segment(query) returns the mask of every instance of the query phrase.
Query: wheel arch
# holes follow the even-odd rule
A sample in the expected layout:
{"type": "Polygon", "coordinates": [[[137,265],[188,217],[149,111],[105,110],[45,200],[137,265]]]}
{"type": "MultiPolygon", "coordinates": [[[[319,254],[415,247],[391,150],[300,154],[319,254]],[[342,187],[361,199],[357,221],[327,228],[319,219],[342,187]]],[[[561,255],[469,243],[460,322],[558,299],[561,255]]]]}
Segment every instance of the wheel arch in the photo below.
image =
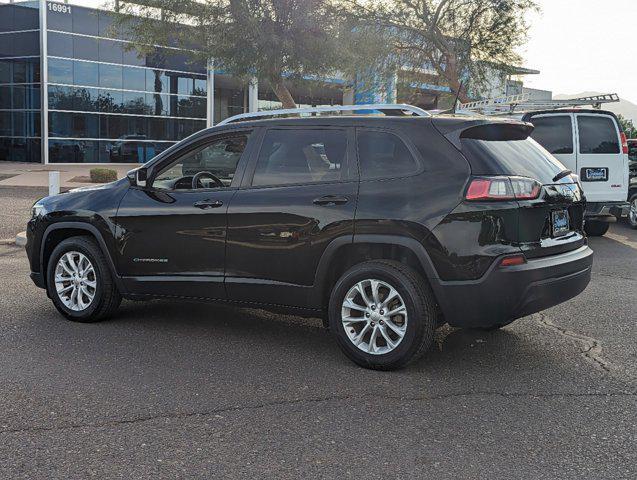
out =
{"type": "Polygon", "coordinates": [[[438,277],[437,273],[429,255],[422,244],[415,239],[394,235],[369,234],[341,237],[334,240],[329,244],[320,260],[316,274],[313,304],[326,308],[332,288],[343,273],[356,264],[370,260],[395,260],[412,267],[428,282],[437,298],[439,285],[437,281],[438,277]]]}
{"type": "Polygon", "coordinates": [[[80,222],[59,222],[51,224],[47,227],[43,235],[40,248],[40,267],[45,287],[46,289],[47,275],[47,268],[48,262],[53,251],[58,244],[66,239],[78,236],[87,236],[94,239],[107,260],[108,267],[117,286],[120,292],[123,292],[122,287],[122,283],[117,273],[112,257],[104,239],[98,228],[91,224],[80,222]]]}

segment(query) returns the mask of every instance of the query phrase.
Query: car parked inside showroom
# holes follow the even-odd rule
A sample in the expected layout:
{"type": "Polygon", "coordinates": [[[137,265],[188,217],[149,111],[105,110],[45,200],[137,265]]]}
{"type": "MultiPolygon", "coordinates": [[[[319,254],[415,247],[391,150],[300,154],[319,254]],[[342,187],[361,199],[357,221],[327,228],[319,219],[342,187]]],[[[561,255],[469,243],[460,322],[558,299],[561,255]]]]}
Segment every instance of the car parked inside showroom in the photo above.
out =
{"type": "Polygon", "coordinates": [[[35,203],[26,234],[32,281],[45,290],[60,313],[71,321],[92,322],[114,314],[122,299],[197,299],[323,317],[344,353],[360,366],[376,369],[397,369],[418,358],[432,345],[434,329],[445,323],[459,327],[495,329],[578,295],[589,284],[593,254],[582,229],[586,201],[579,180],[531,137],[533,126],[526,122],[475,117],[430,114],[410,105],[367,105],[274,111],[239,115],[181,141],[114,183],[45,198],[35,203]]]}

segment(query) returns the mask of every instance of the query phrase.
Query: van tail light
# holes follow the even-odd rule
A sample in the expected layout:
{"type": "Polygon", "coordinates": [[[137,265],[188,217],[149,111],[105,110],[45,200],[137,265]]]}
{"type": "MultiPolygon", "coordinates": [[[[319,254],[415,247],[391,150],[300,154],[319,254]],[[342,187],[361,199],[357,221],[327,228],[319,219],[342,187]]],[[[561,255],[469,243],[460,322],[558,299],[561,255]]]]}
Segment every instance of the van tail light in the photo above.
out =
{"type": "Polygon", "coordinates": [[[621,137],[622,148],[622,152],[623,154],[627,154],[630,152],[629,151],[626,134],[623,132],[622,131],[620,135],[621,137]]]}
{"type": "Polygon", "coordinates": [[[496,177],[481,177],[472,179],[466,192],[465,199],[469,201],[484,201],[521,200],[529,200],[538,198],[542,189],[542,185],[537,181],[533,179],[524,177],[498,176],[496,177]]]}
{"type": "Polygon", "coordinates": [[[508,256],[504,258],[500,261],[500,266],[503,267],[507,267],[521,265],[526,263],[526,259],[524,255],[520,254],[521,255],[516,255],[508,256]]]}

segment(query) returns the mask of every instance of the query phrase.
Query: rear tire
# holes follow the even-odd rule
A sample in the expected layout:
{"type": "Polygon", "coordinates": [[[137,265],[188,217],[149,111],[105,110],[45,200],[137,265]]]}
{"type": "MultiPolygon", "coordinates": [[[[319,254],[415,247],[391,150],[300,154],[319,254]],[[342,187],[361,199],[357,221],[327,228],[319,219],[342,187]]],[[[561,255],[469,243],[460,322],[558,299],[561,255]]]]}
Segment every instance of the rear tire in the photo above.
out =
{"type": "Polygon", "coordinates": [[[357,364],[365,368],[380,370],[391,370],[401,368],[420,357],[433,344],[433,334],[438,322],[437,305],[433,294],[427,282],[414,270],[398,262],[386,260],[364,262],[353,267],[343,274],[332,290],[329,305],[329,327],[344,354],[357,364]],[[361,288],[366,295],[361,295],[361,288]]]}
{"type": "Polygon", "coordinates": [[[629,224],[633,229],[637,229],[637,193],[631,196],[629,200],[630,207],[628,215],[628,220],[629,224]]]}
{"type": "Polygon", "coordinates": [[[66,239],[56,246],[51,255],[47,267],[47,293],[60,313],[71,321],[88,323],[105,319],[117,310],[121,302],[121,296],[116,287],[105,256],[93,239],[84,236],[66,239]]]}
{"type": "Polygon", "coordinates": [[[588,236],[602,236],[607,233],[610,225],[608,222],[605,222],[593,220],[591,221],[585,221],[584,230],[588,236]]]}

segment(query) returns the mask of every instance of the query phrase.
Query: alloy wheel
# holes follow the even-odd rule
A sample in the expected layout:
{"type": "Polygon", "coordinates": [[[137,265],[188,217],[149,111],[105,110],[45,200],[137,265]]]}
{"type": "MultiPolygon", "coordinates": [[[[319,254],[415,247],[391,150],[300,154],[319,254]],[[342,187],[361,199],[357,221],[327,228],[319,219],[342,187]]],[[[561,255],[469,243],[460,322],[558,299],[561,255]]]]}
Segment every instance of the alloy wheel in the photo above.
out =
{"type": "Polygon", "coordinates": [[[82,311],[88,308],[92,303],[95,297],[97,286],[97,280],[95,270],[89,259],[82,253],[75,251],[69,251],[62,255],[57,263],[55,271],[55,285],[57,294],[61,302],[69,309],[75,311],[82,311]]]}
{"type": "Polygon", "coordinates": [[[342,304],[341,315],[344,330],[351,342],[359,349],[366,353],[374,355],[380,355],[388,353],[396,349],[403,339],[407,330],[408,314],[406,305],[403,299],[396,289],[386,282],[375,279],[366,279],[355,284],[346,294],[342,304]]]}

